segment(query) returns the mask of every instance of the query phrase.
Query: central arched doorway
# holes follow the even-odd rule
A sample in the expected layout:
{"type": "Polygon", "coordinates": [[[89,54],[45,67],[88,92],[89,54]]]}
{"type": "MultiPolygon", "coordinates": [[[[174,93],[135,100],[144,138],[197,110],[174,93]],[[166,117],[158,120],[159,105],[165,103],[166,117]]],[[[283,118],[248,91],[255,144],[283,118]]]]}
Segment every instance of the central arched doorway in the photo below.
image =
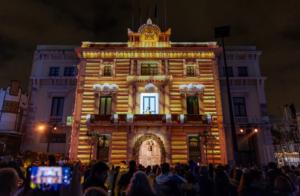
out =
{"type": "Polygon", "coordinates": [[[146,166],[159,165],[163,162],[165,161],[166,155],[165,148],[163,143],[161,139],[157,136],[153,134],[147,134],[138,138],[134,145],[133,154],[134,157],[137,162],[138,163],[146,167],[146,166]]]}
{"type": "Polygon", "coordinates": [[[139,152],[138,163],[146,167],[147,166],[157,165],[161,164],[161,152],[159,144],[154,140],[153,139],[149,139],[144,141],[143,141],[140,147],[139,152]]]}

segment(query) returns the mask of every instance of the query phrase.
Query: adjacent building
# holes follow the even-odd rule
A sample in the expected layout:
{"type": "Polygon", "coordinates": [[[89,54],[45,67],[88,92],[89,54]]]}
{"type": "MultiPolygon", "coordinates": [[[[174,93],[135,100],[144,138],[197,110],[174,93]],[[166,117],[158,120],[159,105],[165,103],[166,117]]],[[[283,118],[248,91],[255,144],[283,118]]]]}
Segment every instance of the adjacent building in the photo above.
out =
{"type": "Polygon", "coordinates": [[[69,145],[69,140],[71,132],[72,116],[74,106],[76,83],[77,67],[78,60],[75,55],[74,50],[75,46],[65,46],[39,45],[34,53],[32,70],[31,72],[29,88],[30,95],[30,99],[28,108],[27,127],[26,139],[23,144],[22,149],[24,151],[29,150],[41,152],[45,152],[48,151],[58,153],[68,154],[69,145]]]}
{"type": "MultiPolygon", "coordinates": [[[[258,164],[259,163],[264,164],[274,159],[273,151],[272,136],[270,130],[270,121],[267,112],[267,104],[265,92],[265,83],[266,77],[261,74],[260,67],[260,57],[262,53],[261,51],[257,50],[255,46],[239,46],[230,46],[226,47],[226,52],[228,68],[229,84],[231,93],[231,97],[238,147],[240,163],[258,164]]],[[[219,68],[223,110],[224,120],[224,125],[227,135],[226,140],[230,145],[232,136],[231,135],[229,114],[227,89],[226,88],[225,68],[222,55],[219,60],[220,63],[219,68]]],[[[229,147],[228,154],[229,160],[232,160],[232,152],[229,147]]]]}
{"type": "MultiPolygon", "coordinates": [[[[31,96],[29,111],[26,143],[23,149],[66,153],[73,159],[79,159],[86,162],[95,158],[117,164],[124,160],[134,159],[147,166],[165,161],[172,163],[185,162],[191,159],[203,163],[226,163],[232,160],[231,134],[228,116],[228,104],[221,50],[216,42],[178,43],[170,41],[171,29],[163,31],[149,20],[136,31],[128,30],[128,42],[82,42],[81,46],[38,46],[34,56],[30,87],[31,96]],[[46,129],[40,129],[40,125],[46,125],[46,129]]],[[[253,46],[227,47],[231,92],[241,159],[242,162],[263,164],[271,160],[273,155],[269,122],[267,114],[264,87],[265,78],[260,74],[259,59],[261,53],[253,46]]]]}
{"type": "Polygon", "coordinates": [[[5,89],[0,89],[0,155],[18,155],[20,147],[24,129],[23,128],[24,119],[28,102],[28,96],[22,90],[18,81],[12,81],[10,85],[5,89]]]}

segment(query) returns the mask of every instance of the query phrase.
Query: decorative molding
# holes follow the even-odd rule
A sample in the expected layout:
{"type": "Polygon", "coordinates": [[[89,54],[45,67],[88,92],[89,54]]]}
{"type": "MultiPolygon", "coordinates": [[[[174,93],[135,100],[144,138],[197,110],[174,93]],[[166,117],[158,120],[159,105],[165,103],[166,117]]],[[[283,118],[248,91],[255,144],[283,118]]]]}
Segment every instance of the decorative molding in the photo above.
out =
{"type": "Polygon", "coordinates": [[[203,92],[203,91],[205,87],[204,85],[200,84],[184,84],[179,86],[179,90],[181,94],[195,94],[203,92]]]}
{"type": "Polygon", "coordinates": [[[173,77],[172,76],[160,75],[157,75],[153,76],[127,76],[127,82],[130,83],[137,83],[135,82],[142,83],[157,83],[155,84],[160,83],[164,83],[169,82],[173,80],[173,77]]]}
{"type": "Polygon", "coordinates": [[[145,88],[145,92],[155,92],[157,88],[153,83],[147,83],[144,88],[145,88]]]}
{"type": "Polygon", "coordinates": [[[96,92],[100,92],[104,94],[113,94],[117,92],[119,88],[120,87],[116,84],[111,84],[105,83],[103,84],[97,84],[93,85],[93,90],[96,92]]]}

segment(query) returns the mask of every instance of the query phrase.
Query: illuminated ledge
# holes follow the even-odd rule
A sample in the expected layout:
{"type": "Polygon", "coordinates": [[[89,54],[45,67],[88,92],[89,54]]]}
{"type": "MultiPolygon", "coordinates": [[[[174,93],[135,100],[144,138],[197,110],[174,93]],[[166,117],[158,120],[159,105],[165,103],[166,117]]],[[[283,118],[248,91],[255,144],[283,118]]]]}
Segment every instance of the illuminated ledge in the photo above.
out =
{"type": "Polygon", "coordinates": [[[207,59],[211,59],[215,58],[215,55],[213,51],[199,51],[193,50],[189,51],[185,50],[178,51],[174,50],[173,51],[157,49],[149,48],[151,49],[143,50],[139,49],[133,50],[127,50],[125,49],[121,50],[117,50],[109,49],[101,51],[97,49],[94,49],[82,50],[80,56],[83,58],[93,59],[104,58],[158,58],[194,58],[207,59]]]}
{"type": "MultiPolygon", "coordinates": [[[[95,47],[112,46],[120,46],[124,47],[128,46],[130,47],[135,42],[97,42],[83,41],[81,45],[82,48],[91,48],[95,47]]],[[[166,42],[159,42],[164,46],[185,46],[204,47],[218,47],[217,42],[212,41],[210,42],[168,42],[166,45],[166,42]]],[[[74,46],[71,48],[73,49],[76,47],[74,46]]],[[[160,45],[159,43],[158,45],[160,45]]]]}
{"type": "Polygon", "coordinates": [[[141,82],[145,82],[150,83],[148,82],[157,83],[165,83],[171,81],[172,81],[172,76],[160,75],[157,75],[153,76],[127,76],[127,82],[130,83],[141,82]]]}
{"type": "Polygon", "coordinates": [[[175,126],[181,125],[182,126],[191,126],[195,125],[200,126],[208,126],[213,123],[217,123],[216,119],[205,115],[181,114],[120,114],[106,115],[92,114],[87,117],[86,122],[88,126],[100,126],[123,125],[136,125],[149,126],[153,125],[155,126],[164,124],[170,126],[174,125],[175,126]]]}

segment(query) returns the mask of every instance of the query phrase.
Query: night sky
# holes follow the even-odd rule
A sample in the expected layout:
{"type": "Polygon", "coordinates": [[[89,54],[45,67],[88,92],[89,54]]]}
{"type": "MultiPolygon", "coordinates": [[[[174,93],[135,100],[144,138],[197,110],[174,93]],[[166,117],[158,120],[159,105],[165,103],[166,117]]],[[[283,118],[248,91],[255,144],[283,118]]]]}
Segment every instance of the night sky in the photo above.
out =
{"type": "MultiPolygon", "coordinates": [[[[227,44],[253,44],[263,51],[261,62],[261,67],[263,75],[267,76],[266,89],[269,113],[277,115],[281,114],[282,106],[287,103],[295,103],[299,112],[300,109],[300,0],[228,0],[224,1],[204,0],[166,0],[167,10],[166,16],[167,26],[172,28],[172,41],[213,41],[213,27],[226,24],[230,24],[232,28],[232,36],[227,40],[227,44]]],[[[33,54],[37,44],[66,44],[79,45],[81,41],[127,41],[127,28],[132,26],[132,12],[136,18],[141,18],[144,23],[148,16],[155,17],[155,2],[157,2],[157,18],[163,18],[163,2],[154,0],[132,0],[83,0],[79,1],[69,0],[10,0],[1,2],[0,15],[0,87],[5,87],[13,79],[20,80],[26,90],[31,67],[33,54]]],[[[135,27],[139,20],[135,19],[135,27]]]]}

